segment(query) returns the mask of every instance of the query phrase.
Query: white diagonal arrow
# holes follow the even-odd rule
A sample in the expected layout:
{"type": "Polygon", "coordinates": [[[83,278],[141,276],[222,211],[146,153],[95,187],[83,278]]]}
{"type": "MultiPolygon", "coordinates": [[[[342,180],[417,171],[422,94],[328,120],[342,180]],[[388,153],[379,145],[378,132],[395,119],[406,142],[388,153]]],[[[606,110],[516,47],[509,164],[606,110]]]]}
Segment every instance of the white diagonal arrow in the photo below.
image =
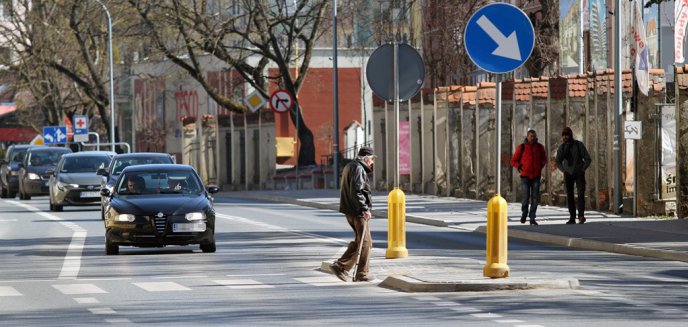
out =
{"type": "Polygon", "coordinates": [[[522,60],[516,33],[514,30],[507,38],[502,33],[487,17],[483,15],[477,20],[477,24],[496,42],[498,46],[492,53],[494,55],[520,61],[522,60]]]}

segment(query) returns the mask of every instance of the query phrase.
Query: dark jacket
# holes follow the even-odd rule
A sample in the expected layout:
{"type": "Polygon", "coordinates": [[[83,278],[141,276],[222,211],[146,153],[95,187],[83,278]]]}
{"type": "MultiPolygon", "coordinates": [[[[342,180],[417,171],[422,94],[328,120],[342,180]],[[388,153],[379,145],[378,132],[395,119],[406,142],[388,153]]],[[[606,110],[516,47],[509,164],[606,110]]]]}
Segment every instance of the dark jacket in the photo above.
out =
{"type": "Polygon", "coordinates": [[[577,140],[571,140],[571,141],[561,144],[558,149],[556,159],[556,164],[558,169],[567,174],[572,175],[576,173],[583,172],[591,165],[591,158],[584,144],[577,140]]]}
{"type": "Polygon", "coordinates": [[[511,161],[511,165],[519,170],[521,177],[526,177],[530,179],[536,179],[541,177],[541,170],[547,165],[547,158],[543,144],[537,143],[537,139],[535,139],[534,143],[530,144],[526,141],[517,147],[511,161]]]}
{"type": "Polygon", "coordinates": [[[367,174],[372,171],[363,161],[360,157],[345,166],[342,172],[340,199],[340,206],[339,211],[345,214],[360,216],[363,212],[372,210],[371,189],[367,174]]]}

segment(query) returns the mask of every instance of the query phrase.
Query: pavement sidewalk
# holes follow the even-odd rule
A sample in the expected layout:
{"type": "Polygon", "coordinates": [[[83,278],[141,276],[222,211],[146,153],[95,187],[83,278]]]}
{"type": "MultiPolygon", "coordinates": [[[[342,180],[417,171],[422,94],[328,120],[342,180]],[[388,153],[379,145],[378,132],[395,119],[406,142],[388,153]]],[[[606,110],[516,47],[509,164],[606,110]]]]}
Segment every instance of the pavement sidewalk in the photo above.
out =
{"type": "MultiPolygon", "coordinates": [[[[567,226],[568,210],[562,207],[538,206],[538,226],[522,225],[520,221],[520,203],[508,203],[508,237],[516,238],[576,248],[688,262],[688,220],[640,218],[586,210],[587,223],[567,226]]],[[[575,279],[549,276],[530,278],[511,276],[508,281],[477,278],[475,272],[463,273],[440,271],[429,269],[420,274],[408,273],[401,277],[391,270],[382,285],[407,291],[462,291],[537,288],[574,288],[579,285],[575,279]]],[[[406,194],[406,222],[453,228],[485,233],[487,201],[413,194],[406,194]]],[[[216,198],[241,198],[294,204],[321,209],[338,210],[339,192],[335,190],[271,190],[262,191],[219,192],[216,198]]],[[[387,219],[387,193],[377,192],[373,196],[373,213],[375,219],[387,219]]],[[[321,269],[330,272],[324,263],[321,269]]],[[[412,265],[423,264],[415,261],[412,265]]]]}

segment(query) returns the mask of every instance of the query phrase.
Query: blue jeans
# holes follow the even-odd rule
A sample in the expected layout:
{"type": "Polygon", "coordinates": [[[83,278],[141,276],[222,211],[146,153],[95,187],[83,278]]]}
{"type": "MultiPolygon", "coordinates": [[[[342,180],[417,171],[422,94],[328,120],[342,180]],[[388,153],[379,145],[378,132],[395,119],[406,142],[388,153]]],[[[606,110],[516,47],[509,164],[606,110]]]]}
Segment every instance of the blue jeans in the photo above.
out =
{"type": "Polygon", "coordinates": [[[530,179],[526,177],[521,177],[521,189],[522,207],[521,205],[522,216],[526,216],[530,217],[530,220],[534,220],[536,217],[536,212],[540,195],[540,188],[541,178],[539,177],[535,179],[530,179]],[[529,203],[530,205],[530,211],[529,208],[529,203]]]}

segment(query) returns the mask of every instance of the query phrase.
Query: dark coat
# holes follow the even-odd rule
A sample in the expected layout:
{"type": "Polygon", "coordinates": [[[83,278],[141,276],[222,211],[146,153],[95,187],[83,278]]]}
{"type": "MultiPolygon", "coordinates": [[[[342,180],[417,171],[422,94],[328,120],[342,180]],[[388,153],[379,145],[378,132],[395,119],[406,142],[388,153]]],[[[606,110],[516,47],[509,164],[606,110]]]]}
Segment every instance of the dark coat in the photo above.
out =
{"type": "Polygon", "coordinates": [[[359,216],[364,212],[372,210],[372,195],[368,177],[368,173],[372,171],[360,157],[345,166],[342,172],[340,199],[340,206],[339,211],[345,214],[359,216]]]}
{"type": "Polygon", "coordinates": [[[531,144],[526,141],[517,147],[511,161],[511,165],[519,170],[521,177],[526,177],[530,179],[536,179],[541,177],[541,170],[547,165],[547,157],[544,146],[542,144],[538,143],[536,138],[535,142],[531,144]]]}
{"type": "Polygon", "coordinates": [[[556,159],[557,168],[563,172],[572,175],[585,171],[591,164],[591,158],[584,144],[577,140],[571,140],[571,141],[561,144],[558,149],[556,159]]]}

